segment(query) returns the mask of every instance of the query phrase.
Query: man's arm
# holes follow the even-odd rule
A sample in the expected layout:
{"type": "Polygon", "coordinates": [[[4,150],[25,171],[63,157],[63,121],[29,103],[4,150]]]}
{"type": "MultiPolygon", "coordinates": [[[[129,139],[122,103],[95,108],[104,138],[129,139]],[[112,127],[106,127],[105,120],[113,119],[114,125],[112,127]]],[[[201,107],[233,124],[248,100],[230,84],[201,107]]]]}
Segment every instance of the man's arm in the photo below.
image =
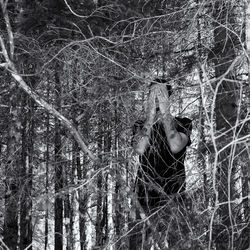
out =
{"type": "Polygon", "coordinates": [[[157,97],[159,101],[159,106],[162,117],[162,120],[168,143],[170,148],[173,154],[174,153],[175,154],[181,151],[187,144],[189,140],[188,136],[186,134],[177,131],[175,122],[170,112],[170,108],[169,97],[165,86],[163,85],[158,88],[157,97]]]}
{"type": "Polygon", "coordinates": [[[154,122],[154,119],[156,114],[155,97],[156,99],[155,89],[152,89],[150,92],[149,97],[147,103],[147,115],[146,120],[142,128],[136,130],[132,140],[132,145],[136,153],[140,154],[141,156],[145,151],[146,149],[149,144],[149,140],[151,132],[152,127],[154,122]]]}
{"type": "Polygon", "coordinates": [[[132,145],[134,149],[134,151],[140,155],[142,155],[145,151],[145,150],[149,144],[149,136],[145,133],[143,133],[143,128],[142,130],[136,133],[133,137],[132,141],[132,145]]]}

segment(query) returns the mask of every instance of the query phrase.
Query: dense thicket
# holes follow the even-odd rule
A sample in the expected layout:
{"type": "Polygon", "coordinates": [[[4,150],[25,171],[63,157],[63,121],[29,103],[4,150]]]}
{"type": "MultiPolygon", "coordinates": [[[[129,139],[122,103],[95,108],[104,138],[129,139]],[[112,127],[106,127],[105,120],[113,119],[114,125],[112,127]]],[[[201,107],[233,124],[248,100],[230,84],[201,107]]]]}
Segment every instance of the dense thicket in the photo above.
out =
{"type": "Polygon", "coordinates": [[[145,242],[136,249],[148,249],[152,245],[157,249],[168,249],[168,244],[174,249],[246,249],[250,246],[249,195],[249,83],[248,75],[249,61],[249,29],[250,17],[246,15],[249,5],[240,1],[176,1],[140,0],[136,1],[86,0],[82,1],[64,0],[25,0],[11,1],[1,0],[0,31],[0,82],[0,187],[1,197],[0,244],[3,249],[106,249],[131,249],[131,236],[137,227],[145,236],[145,242]],[[188,151],[186,166],[187,186],[185,206],[177,202],[175,197],[168,197],[164,208],[167,218],[159,206],[159,217],[151,216],[134,221],[139,210],[133,190],[138,160],[131,147],[131,129],[137,118],[143,118],[148,84],[155,76],[164,77],[173,85],[174,93],[171,99],[173,115],[186,116],[193,119],[192,144],[188,151]],[[160,224],[163,229],[161,234],[156,230],[160,224]]]}

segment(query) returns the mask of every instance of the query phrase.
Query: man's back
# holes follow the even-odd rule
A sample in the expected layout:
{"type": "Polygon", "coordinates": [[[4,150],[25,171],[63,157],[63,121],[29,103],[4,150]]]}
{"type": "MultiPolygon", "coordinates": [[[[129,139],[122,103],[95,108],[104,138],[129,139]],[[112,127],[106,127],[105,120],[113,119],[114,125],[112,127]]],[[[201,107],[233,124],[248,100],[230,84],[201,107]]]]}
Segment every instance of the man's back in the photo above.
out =
{"type": "MultiPolygon", "coordinates": [[[[142,206],[148,205],[153,206],[158,203],[163,199],[164,195],[167,195],[184,192],[185,188],[185,173],[184,162],[186,151],[186,147],[191,144],[190,137],[186,146],[181,151],[175,154],[172,153],[168,144],[163,124],[158,122],[153,125],[149,141],[149,144],[143,155],[140,156],[140,160],[141,166],[139,167],[137,184],[138,188],[138,197],[142,206]]],[[[192,128],[191,120],[187,118],[181,118],[175,117],[175,125],[178,132],[181,132],[189,136],[192,128]]],[[[140,121],[136,123],[138,127],[136,128],[142,128],[144,122],[140,121]]]]}

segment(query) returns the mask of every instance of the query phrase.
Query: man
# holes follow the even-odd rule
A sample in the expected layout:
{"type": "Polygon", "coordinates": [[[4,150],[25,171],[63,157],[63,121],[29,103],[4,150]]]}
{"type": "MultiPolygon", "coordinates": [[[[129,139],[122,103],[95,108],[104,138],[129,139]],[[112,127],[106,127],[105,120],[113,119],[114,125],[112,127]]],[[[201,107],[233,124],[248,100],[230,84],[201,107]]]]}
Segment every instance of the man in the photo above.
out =
{"type": "Polygon", "coordinates": [[[185,174],[184,161],[186,153],[186,147],[191,144],[190,135],[192,128],[192,124],[190,119],[186,118],[173,117],[170,113],[170,105],[169,98],[172,92],[170,85],[166,84],[166,81],[161,79],[156,79],[151,83],[147,106],[147,115],[145,121],[137,121],[134,126],[133,133],[132,145],[136,153],[140,154],[140,165],[137,177],[137,192],[139,201],[144,210],[149,211],[158,207],[166,200],[167,195],[179,194],[181,195],[185,189],[185,174]]]}

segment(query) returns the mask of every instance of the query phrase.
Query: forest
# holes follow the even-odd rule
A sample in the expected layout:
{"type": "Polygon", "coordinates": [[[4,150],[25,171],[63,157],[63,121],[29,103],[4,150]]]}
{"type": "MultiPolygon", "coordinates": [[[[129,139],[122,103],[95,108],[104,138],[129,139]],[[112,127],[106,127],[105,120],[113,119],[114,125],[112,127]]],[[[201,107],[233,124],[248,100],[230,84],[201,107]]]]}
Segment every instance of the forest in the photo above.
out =
{"type": "Polygon", "coordinates": [[[158,250],[250,250],[250,80],[250,0],[77,0],[0,0],[0,195],[0,249],[7,250],[53,249],[58,250],[158,250]],[[164,78],[172,86],[171,105],[171,115],[185,117],[192,120],[191,144],[188,148],[185,162],[186,182],[185,196],[188,201],[183,208],[173,196],[167,197],[163,207],[159,207],[158,216],[141,212],[135,193],[135,183],[139,160],[131,145],[133,123],[144,117],[149,82],[156,77],[164,78]],[[141,234],[141,240],[137,245],[131,240],[134,234],[141,234]]]}

